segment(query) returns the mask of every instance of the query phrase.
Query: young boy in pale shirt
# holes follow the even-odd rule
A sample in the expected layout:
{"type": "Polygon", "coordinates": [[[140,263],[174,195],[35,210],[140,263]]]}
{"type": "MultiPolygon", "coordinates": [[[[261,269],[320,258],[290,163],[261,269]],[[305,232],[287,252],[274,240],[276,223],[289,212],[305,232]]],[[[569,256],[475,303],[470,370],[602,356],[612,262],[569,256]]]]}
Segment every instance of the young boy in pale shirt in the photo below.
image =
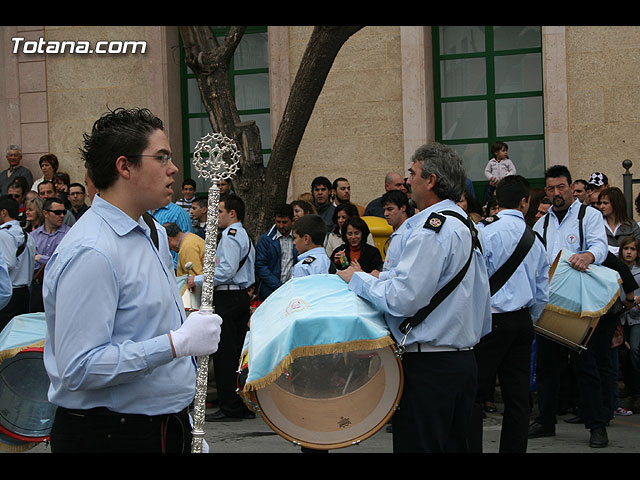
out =
{"type": "Polygon", "coordinates": [[[301,277],[314,274],[318,274],[335,273],[330,271],[333,265],[325,251],[323,244],[327,231],[327,227],[324,221],[320,216],[313,214],[309,214],[302,217],[295,221],[292,227],[292,232],[294,244],[298,252],[298,261],[294,266],[292,272],[292,278],[301,277]]]}

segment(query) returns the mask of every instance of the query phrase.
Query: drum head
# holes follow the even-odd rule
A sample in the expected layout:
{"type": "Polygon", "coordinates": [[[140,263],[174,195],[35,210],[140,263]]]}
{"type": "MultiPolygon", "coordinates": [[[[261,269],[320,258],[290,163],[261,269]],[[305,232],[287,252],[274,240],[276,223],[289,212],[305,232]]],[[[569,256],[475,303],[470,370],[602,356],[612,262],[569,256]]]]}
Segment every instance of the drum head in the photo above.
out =
{"type": "Polygon", "coordinates": [[[43,363],[43,355],[41,350],[26,350],[0,363],[0,428],[3,433],[17,439],[29,441],[42,441],[49,435],[55,414],[56,407],[47,401],[47,393],[50,382],[43,363]]]}
{"type": "Polygon", "coordinates": [[[286,439],[309,448],[325,450],[345,447],[362,441],[376,433],[390,418],[399,402],[403,385],[403,377],[401,365],[392,346],[381,349],[297,358],[290,366],[286,372],[270,385],[254,392],[261,415],[274,431],[286,439]]]}

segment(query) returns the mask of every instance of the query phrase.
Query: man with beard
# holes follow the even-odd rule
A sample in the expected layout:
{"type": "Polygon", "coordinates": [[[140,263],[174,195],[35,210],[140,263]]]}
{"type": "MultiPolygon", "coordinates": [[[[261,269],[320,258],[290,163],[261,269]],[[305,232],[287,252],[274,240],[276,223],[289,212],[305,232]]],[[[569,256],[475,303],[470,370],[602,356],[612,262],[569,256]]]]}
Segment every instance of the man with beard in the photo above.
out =
{"type": "MultiPolygon", "coordinates": [[[[551,166],[545,174],[545,190],[553,205],[547,213],[537,221],[533,228],[545,241],[548,262],[552,265],[559,252],[563,249],[575,252],[569,259],[570,266],[579,271],[585,271],[592,263],[601,264],[606,260],[608,252],[606,235],[601,213],[573,198],[570,173],[566,166],[551,166]]],[[[567,350],[564,346],[537,334],[536,341],[539,415],[529,427],[528,438],[536,438],[546,436],[555,436],[555,428],[561,368],[566,364],[567,350]]],[[[596,347],[593,336],[589,348],[584,354],[572,356],[576,361],[576,375],[585,427],[591,430],[590,447],[605,447],[608,443],[605,416],[599,372],[592,352],[596,347]]],[[[606,334],[596,336],[606,342],[606,334]]]]}

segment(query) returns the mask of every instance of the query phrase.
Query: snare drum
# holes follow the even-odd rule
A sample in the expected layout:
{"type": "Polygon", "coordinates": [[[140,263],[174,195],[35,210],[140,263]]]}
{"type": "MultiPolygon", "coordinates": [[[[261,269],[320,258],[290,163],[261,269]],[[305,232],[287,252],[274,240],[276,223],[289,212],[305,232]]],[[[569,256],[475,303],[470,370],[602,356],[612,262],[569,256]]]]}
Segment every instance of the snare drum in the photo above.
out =
{"type": "Polygon", "coordinates": [[[270,295],[254,312],[239,369],[239,390],[248,406],[254,409],[276,433],[295,444],[318,450],[337,449],[360,443],[374,434],[387,423],[399,403],[403,386],[403,375],[401,363],[395,352],[395,344],[380,312],[349,290],[347,284],[335,275],[313,275],[291,280],[270,295]]]}

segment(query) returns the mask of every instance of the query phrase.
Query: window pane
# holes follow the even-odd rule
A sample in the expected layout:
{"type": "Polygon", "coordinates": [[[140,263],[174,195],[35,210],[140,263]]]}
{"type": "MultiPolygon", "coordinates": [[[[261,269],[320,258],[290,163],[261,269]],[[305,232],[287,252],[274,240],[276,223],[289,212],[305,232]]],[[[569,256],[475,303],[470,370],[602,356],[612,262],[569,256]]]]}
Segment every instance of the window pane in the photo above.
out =
{"type": "Polygon", "coordinates": [[[494,29],[494,47],[495,51],[528,48],[536,48],[541,47],[541,26],[496,26],[494,29]]]}
{"type": "Polygon", "coordinates": [[[522,135],[543,134],[543,118],[542,97],[526,97],[528,98],[504,99],[496,100],[496,130],[498,137],[503,136],[522,135]]]}
{"type": "Polygon", "coordinates": [[[472,181],[485,181],[484,169],[489,159],[488,146],[485,142],[480,144],[472,144],[450,145],[452,149],[456,150],[463,159],[467,175],[472,181]]]}
{"type": "Polygon", "coordinates": [[[516,167],[517,174],[529,178],[539,178],[544,177],[544,140],[530,140],[528,141],[511,141],[507,142],[508,146],[508,153],[509,157],[516,167]]]}
{"type": "Polygon", "coordinates": [[[485,32],[484,27],[478,26],[445,26],[439,28],[440,54],[451,54],[470,53],[483,52],[485,49],[485,32]]]}
{"type": "Polygon", "coordinates": [[[245,34],[241,40],[234,54],[234,70],[262,68],[268,68],[268,42],[267,31],[261,33],[245,34]]]}
{"type": "Polygon", "coordinates": [[[470,59],[446,60],[441,62],[441,93],[442,97],[447,97],[467,95],[481,95],[486,93],[486,63],[484,58],[473,58],[470,59]]]}
{"type": "Polygon", "coordinates": [[[188,96],[188,112],[191,114],[199,113],[203,113],[206,111],[204,105],[202,101],[201,94],[196,78],[190,78],[187,80],[188,96]]]}
{"type": "Polygon", "coordinates": [[[243,122],[251,120],[255,120],[260,132],[261,143],[262,149],[270,149],[271,147],[270,115],[269,113],[262,114],[242,115],[240,117],[243,122]]]}
{"type": "Polygon", "coordinates": [[[448,140],[466,138],[478,138],[487,136],[487,108],[486,101],[469,101],[467,102],[454,102],[442,104],[442,111],[443,139],[448,140]]]}
{"type": "Polygon", "coordinates": [[[269,108],[269,80],[267,72],[262,74],[238,75],[234,76],[235,86],[235,93],[236,103],[238,110],[244,110],[265,108],[269,108]]]}
{"type": "Polygon", "coordinates": [[[507,93],[531,91],[538,91],[542,90],[541,53],[532,53],[534,54],[495,56],[495,87],[496,93],[507,93]]]}
{"type": "Polygon", "coordinates": [[[212,130],[211,124],[208,118],[189,118],[189,148],[192,152],[197,142],[201,140],[203,136],[209,133],[213,133],[213,128],[212,130]]]}

